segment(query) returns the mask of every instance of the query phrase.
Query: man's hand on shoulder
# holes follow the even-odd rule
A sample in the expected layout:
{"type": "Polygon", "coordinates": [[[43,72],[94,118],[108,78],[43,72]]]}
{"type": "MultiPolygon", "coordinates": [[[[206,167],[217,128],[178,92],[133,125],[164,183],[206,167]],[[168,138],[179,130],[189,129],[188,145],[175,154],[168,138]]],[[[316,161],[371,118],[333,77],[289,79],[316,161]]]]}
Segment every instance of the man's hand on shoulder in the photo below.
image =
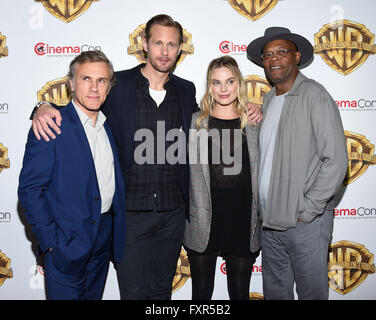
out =
{"type": "Polygon", "coordinates": [[[61,134],[60,128],[62,119],[59,111],[51,106],[51,105],[46,103],[41,105],[38,109],[33,118],[32,122],[32,126],[35,137],[39,140],[42,138],[48,142],[50,138],[55,139],[56,137],[55,133],[57,134],[61,134]]]}
{"type": "Polygon", "coordinates": [[[248,112],[248,118],[249,122],[254,123],[252,124],[260,123],[262,119],[263,115],[262,114],[261,109],[258,104],[253,103],[249,102],[247,106],[248,112]]]}

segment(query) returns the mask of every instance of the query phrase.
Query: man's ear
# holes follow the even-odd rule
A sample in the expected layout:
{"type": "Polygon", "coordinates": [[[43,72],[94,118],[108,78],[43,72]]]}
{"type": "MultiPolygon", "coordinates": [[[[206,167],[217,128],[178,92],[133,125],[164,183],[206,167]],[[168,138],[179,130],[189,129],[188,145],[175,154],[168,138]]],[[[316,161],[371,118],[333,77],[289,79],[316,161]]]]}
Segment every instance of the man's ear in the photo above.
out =
{"type": "Polygon", "coordinates": [[[295,54],[296,60],[296,64],[299,65],[301,60],[301,55],[300,51],[297,51],[295,54]]]}
{"type": "Polygon", "coordinates": [[[73,91],[74,93],[75,89],[74,83],[72,79],[70,79],[69,82],[72,93],[73,91]]]}
{"type": "Polygon", "coordinates": [[[143,49],[145,52],[148,52],[148,46],[147,42],[145,38],[144,37],[142,41],[143,49]]]}

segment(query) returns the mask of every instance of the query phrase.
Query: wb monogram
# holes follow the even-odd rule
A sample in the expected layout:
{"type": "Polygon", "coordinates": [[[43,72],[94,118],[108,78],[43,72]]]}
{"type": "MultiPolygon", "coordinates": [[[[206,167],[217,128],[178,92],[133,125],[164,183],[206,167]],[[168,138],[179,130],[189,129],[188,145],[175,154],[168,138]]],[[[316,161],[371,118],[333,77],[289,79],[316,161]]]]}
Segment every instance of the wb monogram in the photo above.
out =
{"type": "Polygon", "coordinates": [[[3,169],[11,168],[10,167],[10,160],[8,158],[8,149],[0,143],[0,174],[3,169]]]}
{"type": "Polygon", "coordinates": [[[37,97],[38,101],[52,102],[60,106],[64,106],[70,102],[71,97],[69,92],[67,82],[68,84],[68,77],[65,77],[47,82],[42,88],[42,89],[37,92],[37,97]]]}
{"type": "Polygon", "coordinates": [[[347,20],[340,20],[335,22],[324,25],[322,29],[314,36],[315,42],[314,49],[314,53],[319,54],[326,63],[334,70],[345,75],[349,74],[362,65],[367,59],[369,55],[376,53],[376,47],[374,44],[374,36],[364,25],[347,20]]]}
{"type": "Polygon", "coordinates": [[[67,23],[71,22],[77,18],[87,10],[91,5],[93,1],[99,1],[97,0],[39,0],[43,5],[52,15],[61,20],[67,23]]]}
{"type": "Polygon", "coordinates": [[[260,18],[266,14],[273,9],[276,4],[277,4],[278,0],[227,0],[230,4],[237,12],[245,17],[254,21],[260,18]]]}
{"type": "Polygon", "coordinates": [[[344,184],[347,185],[351,183],[361,176],[367,170],[370,165],[376,165],[376,157],[374,154],[374,145],[364,136],[360,134],[354,133],[349,131],[345,131],[346,143],[347,147],[349,164],[347,173],[344,184]]]}
{"type": "Polygon", "coordinates": [[[347,241],[339,241],[341,242],[334,243],[330,246],[328,267],[329,285],[330,288],[341,294],[346,294],[353,290],[363,282],[368,275],[368,274],[375,273],[375,266],[373,263],[373,254],[368,251],[363,245],[347,241]]]}
{"type": "Polygon", "coordinates": [[[13,277],[13,272],[11,268],[10,267],[11,263],[11,259],[9,258],[3,253],[2,253],[0,249],[0,286],[3,284],[6,279],[9,279],[13,277]]]}
{"type": "Polygon", "coordinates": [[[8,55],[8,49],[6,45],[6,37],[0,33],[0,58],[3,57],[9,56],[8,55]]]}
{"type": "Polygon", "coordinates": [[[272,88],[271,86],[266,79],[255,75],[251,75],[244,78],[247,87],[247,91],[248,101],[252,102],[261,106],[263,102],[263,99],[266,93],[272,88]]]}

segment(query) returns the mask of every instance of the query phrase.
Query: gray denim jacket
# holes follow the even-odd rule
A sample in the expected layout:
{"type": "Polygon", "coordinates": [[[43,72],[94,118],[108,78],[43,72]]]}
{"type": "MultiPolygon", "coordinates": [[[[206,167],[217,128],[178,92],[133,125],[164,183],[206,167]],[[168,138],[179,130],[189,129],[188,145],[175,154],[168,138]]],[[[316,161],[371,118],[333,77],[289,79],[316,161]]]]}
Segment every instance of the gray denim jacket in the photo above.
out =
{"type": "MultiPolygon", "coordinates": [[[[272,169],[267,200],[264,212],[262,212],[263,226],[278,230],[284,230],[296,226],[298,219],[308,224],[326,210],[334,208],[333,200],[334,196],[339,189],[345,177],[348,161],[346,145],[343,127],[337,106],[335,102],[323,86],[313,80],[306,78],[300,71],[291,89],[285,98],[278,128],[274,150],[272,169]]],[[[275,95],[275,87],[265,97],[262,108],[265,118],[271,97],[275,95]]]]}

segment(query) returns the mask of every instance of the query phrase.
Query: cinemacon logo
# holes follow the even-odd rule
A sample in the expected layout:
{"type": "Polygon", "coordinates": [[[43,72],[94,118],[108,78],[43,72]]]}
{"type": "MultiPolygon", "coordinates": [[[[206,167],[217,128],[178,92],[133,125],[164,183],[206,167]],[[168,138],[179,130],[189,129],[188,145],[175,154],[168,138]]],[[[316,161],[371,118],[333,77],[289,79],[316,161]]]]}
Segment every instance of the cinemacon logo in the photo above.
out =
{"type": "MultiPolygon", "coordinates": [[[[252,270],[253,275],[261,275],[262,273],[262,266],[260,265],[253,265],[252,270]]],[[[220,270],[222,273],[226,275],[227,273],[226,264],[224,261],[220,266],[220,270]]]]}
{"type": "Polygon", "coordinates": [[[0,211],[0,223],[3,222],[10,222],[11,220],[11,214],[10,212],[6,212],[0,211]]]}
{"type": "Polygon", "coordinates": [[[337,107],[341,110],[347,110],[345,109],[352,110],[358,109],[367,110],[376,110],[376,100],[370,100],[362,98],[358,100],[336,100],[337,107]]]}
{"type": "Polygon", "coordinates": [[[38,42],[34,47],[34,51],[37,55],[41,56],[48,55],[71,54],[79,54],[82,52],[92,50],[101,50],[101,46],[94,46],[85,44],[81,46],[54,46],[47,43],[42,42],[38,42]]]}
{"type": "Polygon", "coordinates": [[[222,41],[219,45],[219,49],[222,53],[227,54],[236,53],[240,54],[245,53],[247,49],[247,45],[243,44],[236,44],[232,42],[225,40],[226,41],[222,41]]]}
{"type": "Polygon", "coordinates": [[[376,218],[376,208],[359,207],[357,208],[335,208],[334,211],[334,216],[337,218],[376,218]]]}

